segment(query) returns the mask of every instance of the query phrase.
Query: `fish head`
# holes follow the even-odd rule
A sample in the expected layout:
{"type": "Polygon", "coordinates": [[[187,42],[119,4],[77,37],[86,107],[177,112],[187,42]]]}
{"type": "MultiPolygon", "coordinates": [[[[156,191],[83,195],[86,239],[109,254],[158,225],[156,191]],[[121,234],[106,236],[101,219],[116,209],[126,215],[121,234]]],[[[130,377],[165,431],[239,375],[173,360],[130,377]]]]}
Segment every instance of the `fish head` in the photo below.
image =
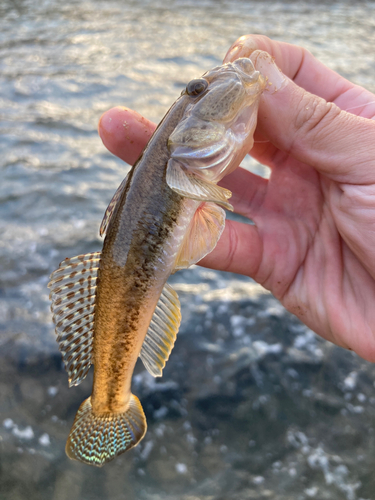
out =
{"type": "Polygon", "coordinates": [[[228,63],[210,70],[200,78],[191,81],[183,92],[181,99],[190,99],[182,118],[170,136],[168,144],[172,158],[182,164],[185,168],[202,178],[213,182],[217,182],[233,170],[251,148],[253,143],[253,133],[255,129],[260,96],[265,86],[265,78],[255,69],[251,60],[247,58],[240,58],[232,63],[228,63]]]}

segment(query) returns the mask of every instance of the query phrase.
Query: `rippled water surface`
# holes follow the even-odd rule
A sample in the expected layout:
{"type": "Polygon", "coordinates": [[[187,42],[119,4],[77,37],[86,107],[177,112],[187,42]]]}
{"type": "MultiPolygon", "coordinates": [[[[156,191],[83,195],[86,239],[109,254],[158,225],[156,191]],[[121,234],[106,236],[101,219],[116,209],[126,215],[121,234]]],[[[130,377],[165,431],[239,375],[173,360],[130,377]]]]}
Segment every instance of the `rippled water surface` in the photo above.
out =
{"type": "MultiPolygon", "coordinates": [[[[96,133],[98,119],[105,110],[116,105],[128,105],[157,123],[190,79],[220,63],[231,43],[243,34],[253,32],[305,46],[332,69],[375,93],[375,2],[333,3],[218,1],[165,2],[153,1],[0,1],[0,222],[1,230],[0,253],[0,441],[0,499],[175,499],[323,499],[373,500],[375,496],[374,465],[375,371],[373,365],[320,339],[285,311],[272,296],[246,278],[197,268],[175,274],[172,280],[181,298],[183,321],[179,337],[162,379],[153,381],[139,365],[133,391],[140,396],[148,418],[149,430],[141,445],[98,471],[66,459],[63,446],[78,405],[90,392],[91,379],[69,391],[54,337],[46,285],[50,273],[64,257],[101,249],[98,230],[105,208],[129,167],[106,151],[96,133]]],[[[262,174],[262,167],[247,159],[246,164],[262,174]]]]}

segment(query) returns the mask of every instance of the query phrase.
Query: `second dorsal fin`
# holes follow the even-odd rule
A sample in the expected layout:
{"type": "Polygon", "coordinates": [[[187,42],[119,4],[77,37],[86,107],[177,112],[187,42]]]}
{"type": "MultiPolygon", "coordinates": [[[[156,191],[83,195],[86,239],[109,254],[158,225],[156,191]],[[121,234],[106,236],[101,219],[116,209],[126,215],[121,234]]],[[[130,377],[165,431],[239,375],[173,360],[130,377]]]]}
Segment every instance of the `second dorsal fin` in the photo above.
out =
{"type": "Polygon", "coordinates": [[[51,290],[50,297],[52,301],[51,308],[56,329],[57,340],[69,378],[69,386],[77,385],[85,378],[92,362],[92,349],[95,305],[97,274],[100,260],[100,252],[88,254],[66,259],[61,263],[58,269],[53,272],[48,286],[51,290]]]}

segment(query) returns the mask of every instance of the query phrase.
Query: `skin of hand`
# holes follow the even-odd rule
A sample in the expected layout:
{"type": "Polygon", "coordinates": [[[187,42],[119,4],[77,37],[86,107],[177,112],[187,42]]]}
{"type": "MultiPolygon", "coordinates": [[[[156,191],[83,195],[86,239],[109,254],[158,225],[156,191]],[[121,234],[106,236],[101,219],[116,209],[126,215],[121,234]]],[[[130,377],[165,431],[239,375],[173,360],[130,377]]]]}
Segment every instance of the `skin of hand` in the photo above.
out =
{"type": "MultiPolygon", "coordinates": [[[[304,48],[272,40],[261,35],[248,35],[237,40],[227,53],[224,63],[242,57],[251,57],[256,67],[269,81],[261,100],[252,156],[271,169],[270,179],[264,179],[239,167],[219,183],[233,192],[231,200],[235,211],[253,220],[255,226],[229,220],[216,249],[199,263],[203,266],[250,276],[267,289],[290,311],[310,328],[329,341],[354,351],[367,360],[375,360],[375,95],[343,78],[317,60],[304,48]]],[[[156,126],[135,112],[125,108],[114,108],[103,115],[99,123],[99,132],[104,144],[110,151],[130,164],[135,162],[156,126]]]]}

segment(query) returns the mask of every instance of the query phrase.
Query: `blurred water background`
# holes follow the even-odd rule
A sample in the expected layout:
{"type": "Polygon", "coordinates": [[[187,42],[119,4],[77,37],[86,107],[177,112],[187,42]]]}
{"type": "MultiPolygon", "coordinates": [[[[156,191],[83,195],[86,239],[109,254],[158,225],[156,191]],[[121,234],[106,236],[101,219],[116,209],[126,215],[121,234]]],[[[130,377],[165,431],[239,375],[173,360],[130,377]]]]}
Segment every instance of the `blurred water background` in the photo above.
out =
{"type": "MultiPolygon", "coordinates": [[[[189,80],[221,62],[229,46],[242,34],[257,33],[304,46],[330,67],[356,83],[375,92],[375,2],[234,1],[78,0],[0,0],[0,229],[0,498],[8,500],[170,499],[195,500],[257,499],[288,500],[324,499],[367,500],[375,499],[375,459],[374,426],[375,409],[374,366],[324,341],[289,314],[267,292],[247,278],[198,268],[177,273],[172,279],[181,299],[183,319],[179,337],[162,379],[153,380],[139,365],[134,381],[134,392],[141,398],[150,428],[140,446],[99,470],[68,460],[63,450],[77,407],[91,391],[91,375],[78,387],[70,390],[54,337],[47,290],[48,276],[63,258],[100,249],[98,229],[107,204],[129,167],[106,151],[95,131],[100,114],[114,105],[125,105],[158,122],[189,80]]],[[[262,174],[262,167],[248,159],[246,164],[262,174]]]]}

